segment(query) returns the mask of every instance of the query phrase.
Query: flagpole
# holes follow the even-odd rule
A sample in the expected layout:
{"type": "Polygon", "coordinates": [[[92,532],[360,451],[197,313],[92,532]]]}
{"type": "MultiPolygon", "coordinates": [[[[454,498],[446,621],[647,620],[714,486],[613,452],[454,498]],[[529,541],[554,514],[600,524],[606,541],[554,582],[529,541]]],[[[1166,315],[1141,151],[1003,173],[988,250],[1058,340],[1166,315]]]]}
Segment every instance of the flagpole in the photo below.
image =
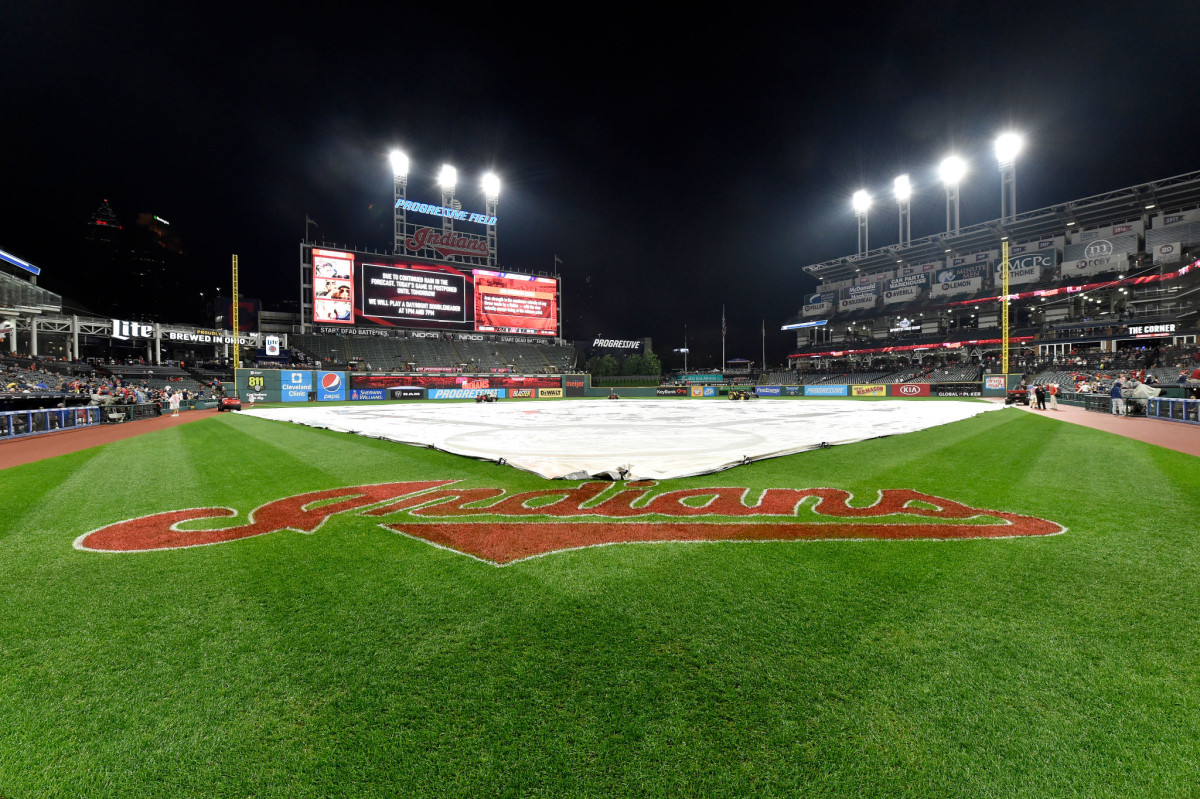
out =
{"type": "Polygon", "coordinates": [[[765,318],[762,322],[762,364],[761,369],[765,371],[766,367],[765,354],[765,318]]]}
{"type": "Polygon", "coordinates": [[[722,310],[722,322],[721,326],[722,334],[722,357],[721,370],[723,374],[726,365],[726,348],[725,344],[726,334],[726,328],[725,307],[723,303],[722,310]]]}

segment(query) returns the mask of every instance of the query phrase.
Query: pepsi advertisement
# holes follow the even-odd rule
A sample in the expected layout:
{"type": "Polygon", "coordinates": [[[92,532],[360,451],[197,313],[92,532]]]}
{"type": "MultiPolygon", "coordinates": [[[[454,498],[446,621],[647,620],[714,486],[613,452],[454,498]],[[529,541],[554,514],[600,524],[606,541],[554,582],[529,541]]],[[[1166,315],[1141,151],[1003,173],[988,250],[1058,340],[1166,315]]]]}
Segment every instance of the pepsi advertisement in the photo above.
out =
{"type": "Polygon", "coordinates": [[[345,401],[347,397],[345,372],[328,372],[322,371],[317,373],[317,401],[345,401]]]}

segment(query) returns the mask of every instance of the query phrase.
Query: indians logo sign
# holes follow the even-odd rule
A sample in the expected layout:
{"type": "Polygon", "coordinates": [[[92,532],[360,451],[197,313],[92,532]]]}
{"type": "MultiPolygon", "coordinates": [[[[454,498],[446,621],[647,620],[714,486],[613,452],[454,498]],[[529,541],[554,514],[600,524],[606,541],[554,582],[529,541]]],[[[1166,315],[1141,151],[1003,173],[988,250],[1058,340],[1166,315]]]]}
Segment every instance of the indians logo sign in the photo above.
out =
{"type": "Polygon", "coordinates": [[[452,232],[444,232],[431,228],[417,228],[414,235],[405,239],[405,248],[414,252],[428,247],[433,249],[444,256],[457,255],[463,256],[488,257],[489,253],[488,245],[486,240],[464,234],[452,232]]]}
{"type": "Polygon", "coordinates": [[[560,551],[613,544],[690,542],[731,542],[854,539],[957,539],[1052,535],[1066,531],[1060,524],[1030,516],[978,508],[907,489],[882,489],[871,505],[853,504],[850,492],[831,488],[782,489],[698,488],[660,492],[653,481],[621,483],[590,481],[579,485],[508,495],[503,489],[459,487],[454,481],[431,480],[359,486],[311,492],[269,502],[251,511],[243,524],[220,526],[216,520],[237,518],[239,511],[224,507],[194,508],[164,512],[119,522],[82,535],[75,542],[76,549],[99,552],[139,552],[219,544],[287,530],[313,534],[332,516],[344,514],[368,518],[386,529],[495,565],[503,565],[560,551]]]}

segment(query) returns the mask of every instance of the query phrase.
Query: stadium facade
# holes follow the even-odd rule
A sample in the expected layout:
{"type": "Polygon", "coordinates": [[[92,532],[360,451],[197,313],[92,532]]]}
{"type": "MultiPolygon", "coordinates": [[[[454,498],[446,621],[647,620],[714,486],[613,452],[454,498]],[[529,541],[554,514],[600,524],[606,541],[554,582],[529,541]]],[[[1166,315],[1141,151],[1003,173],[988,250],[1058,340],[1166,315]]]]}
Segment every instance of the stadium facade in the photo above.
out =
{"type": "Polygon", "coordinates": [[[994,220],[804,267],[819,282],[782,329],[797,331],[796,349],[788,358],[793,369],[812,363],[914,362],[931,355],[941,360],[974,360],[1001,349],[1001,269],[1003,245],[1009,244],[1010,339],[1016,352],[1058,356],[1085,351],[1109,352],[1149,343],[1193,345],[1200,330],[1200,271],[1193,265],[1200,254],[1200,171],[994,220]]]}

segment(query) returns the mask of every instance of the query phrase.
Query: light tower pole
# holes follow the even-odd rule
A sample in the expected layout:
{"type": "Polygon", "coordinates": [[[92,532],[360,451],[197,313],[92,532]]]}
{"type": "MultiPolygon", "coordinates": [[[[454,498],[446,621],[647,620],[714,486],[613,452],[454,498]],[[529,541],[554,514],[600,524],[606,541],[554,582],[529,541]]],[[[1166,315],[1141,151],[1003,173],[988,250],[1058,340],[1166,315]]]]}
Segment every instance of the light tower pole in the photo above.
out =
{"type": "MultiPolygon", "coordinates": [[[[489,219],[497,217],[497,205],[500,186],[500,179],[492,173],[486,173],[481,180],[485,196],[485,212],[489,219]]],[[[488,267],[496,268],[497,263],[497,232],[495,224],[486,225],[488,250],[488,267]]]]}
{"type": "Polygon", "coordinates": [[[872,199],[868,192],[860,190],[855,192],[852,198],[852,206],[857,219],[858,235],[858,254],[862,255],[869,250],[868,212],[872,199]]]}
{"type": "Polygon", "coordinates": [[[939,172],[946,191],[946,206],[947,234],[957,235],[960,229],[959,184],[966,171],[966,163],[957,156],[950,156],[942,161],[939,172]]]}
{"type": "Polygon", "coordinates": [[[909,175],[905,174],[894,179],[894,193],[899,207],[899,243],[901,247],[908,247],[911,242],[911,186],[909,175]]]}
{"type": "Polygon", "coordinates": [[[1021,137],[1014,133],[1006,133],[999,136],[995,141],[996,152],[1001,178],[1001,223],[1010,222],[1014,220],[1016,212],[1016,194],[1015,159],[1021,149],[1023,142],[1021,137]]]}
{"type": "Polygon", "coordinates": [[[409,158],[399,150],[391,151],[390,158],[394,179],[394,244],[393,253],[397,255],[403,253],[403,243],[407,236],[405,204],[409,166],[409,158]]]}
{"type": "MultiPolygon", "coordinates": [[[[453,206],[457,174],[455,167],[448,165],[443,165],[439,177],[439,184],[441,188],[442,206],[446,208],[452,208],[453,206]]],[[[443,233],[453,232],[453,220],[447,216],[442,216],[442,227],[443,233]]]]}

